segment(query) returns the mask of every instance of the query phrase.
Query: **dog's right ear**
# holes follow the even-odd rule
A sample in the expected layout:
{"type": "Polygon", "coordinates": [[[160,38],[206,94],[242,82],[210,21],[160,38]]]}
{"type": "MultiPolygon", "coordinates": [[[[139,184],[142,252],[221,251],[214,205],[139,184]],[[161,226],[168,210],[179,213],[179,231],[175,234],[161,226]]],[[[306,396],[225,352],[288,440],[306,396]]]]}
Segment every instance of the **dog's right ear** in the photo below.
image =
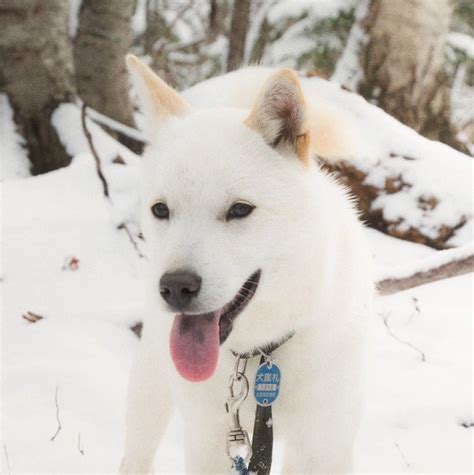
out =
{"type": "Polygon", "coordinates": [[[170,117],[184,115],[190,110],[189,104],[173,89],[169,86],[151,70],[148,66],[143,63],[134,55],[129,54],[125,57],[128,68],[133,80],[133,84],[138,94],[145,120],[145,131],[149,137],[153,137],[154,133],[163,121],[170,117]]]}
{"type": "Polygon", "coordinates": [[[268,145],[285,155],[294,155],[304,163],[309,163],[309,157],[311,140],[306,107],[302,89],[296,72],[290,69],[281,69],[268,78],[258,96],[253,106],[250,114],[245,121],[246,125],[261,135],[268,145]]]}

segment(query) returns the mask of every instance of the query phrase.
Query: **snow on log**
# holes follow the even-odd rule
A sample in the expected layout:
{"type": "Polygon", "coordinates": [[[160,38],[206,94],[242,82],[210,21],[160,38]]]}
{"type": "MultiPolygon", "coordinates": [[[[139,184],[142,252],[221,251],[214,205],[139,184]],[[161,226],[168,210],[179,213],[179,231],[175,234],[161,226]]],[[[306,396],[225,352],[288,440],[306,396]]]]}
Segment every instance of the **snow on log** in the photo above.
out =
{"type": "Polygon", "coordinates": [[[444,249],[467,242],[472,231],[472,212],[469,208],[469,186],[471,159],[443,158],[439,156],[414,156],[391,153],[370,165],[359,159],[344,160],[336,164],[323,162],[323,168],[329,170],[355,195],[363,218],[369,226],[394,237],[430,246],[436,249],[444,249]]]}
{"type": "Polygon", "coordinates": [[[474,243],[460,248],[440,251],[429,257],[412,263],[408,265],[401,266],[392,270],[376,284],[380,295],[385,295],[394,293],[421,285],[443,279],[469,273],[474,271],[474,243]]]}

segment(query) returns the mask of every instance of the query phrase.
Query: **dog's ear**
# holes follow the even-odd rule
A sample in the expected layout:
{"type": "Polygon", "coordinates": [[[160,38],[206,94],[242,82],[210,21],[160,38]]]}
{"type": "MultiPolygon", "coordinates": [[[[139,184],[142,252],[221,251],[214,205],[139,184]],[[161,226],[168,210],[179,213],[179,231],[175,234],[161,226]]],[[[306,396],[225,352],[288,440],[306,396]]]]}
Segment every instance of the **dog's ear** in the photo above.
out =
{"type": "Polygon", "coordinates": [[[142,111],[144,115],[146,132],[151,136],[158,126],[168,117],[183,115],[187,113],[190,109],[189,104],[173,89],[169,86],[151,70],[148,66],[143,63],[134,55],[128,54],[126,57],[126,62],[141,104],[142,111]]]}
{"type": "Polygon", "coordinates": [[[250,115],[244,122],[247,126],[261,134],[266,142],[281,153],[289,155],[295,155],[305,163],[309,161],[310,145],[310,132],[307,122],[307,113],[304,98],[299,80],[295,71],[288,69],[282,69],[273,74],[265,83],[252,108],[250,115]]]}

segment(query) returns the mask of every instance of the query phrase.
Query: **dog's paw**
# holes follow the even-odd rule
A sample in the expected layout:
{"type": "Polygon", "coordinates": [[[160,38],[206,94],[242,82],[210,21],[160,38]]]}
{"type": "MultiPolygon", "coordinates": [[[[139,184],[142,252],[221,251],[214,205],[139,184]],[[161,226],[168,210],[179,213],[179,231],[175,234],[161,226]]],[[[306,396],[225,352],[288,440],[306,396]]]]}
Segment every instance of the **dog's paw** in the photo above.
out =
{"type": "Polygon", "coordinates": [[[152,467],[150,467],[148,463],[144,463],[139,461],[131,461],[124,458],[121,463],[119,470],[119,474],[124,475],[153,475],[154,472],[152,467]]]}

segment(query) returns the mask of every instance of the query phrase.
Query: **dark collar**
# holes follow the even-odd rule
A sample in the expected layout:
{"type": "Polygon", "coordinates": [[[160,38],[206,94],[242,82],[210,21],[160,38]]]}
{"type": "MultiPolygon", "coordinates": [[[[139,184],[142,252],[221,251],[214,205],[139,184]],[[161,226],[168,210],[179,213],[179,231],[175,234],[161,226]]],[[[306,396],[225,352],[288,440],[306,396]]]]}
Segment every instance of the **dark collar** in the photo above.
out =
{"type": "Polygon", "coordinates": [[[295,335],[295,331],[293,330],[280,339],[256,348],[248,352],[242,354],[230,349],[231,353],[236,357],[239,357],[243,359],[248,359],[260,355],[269,355],[283,345],[290,339],[295,335]]]}

